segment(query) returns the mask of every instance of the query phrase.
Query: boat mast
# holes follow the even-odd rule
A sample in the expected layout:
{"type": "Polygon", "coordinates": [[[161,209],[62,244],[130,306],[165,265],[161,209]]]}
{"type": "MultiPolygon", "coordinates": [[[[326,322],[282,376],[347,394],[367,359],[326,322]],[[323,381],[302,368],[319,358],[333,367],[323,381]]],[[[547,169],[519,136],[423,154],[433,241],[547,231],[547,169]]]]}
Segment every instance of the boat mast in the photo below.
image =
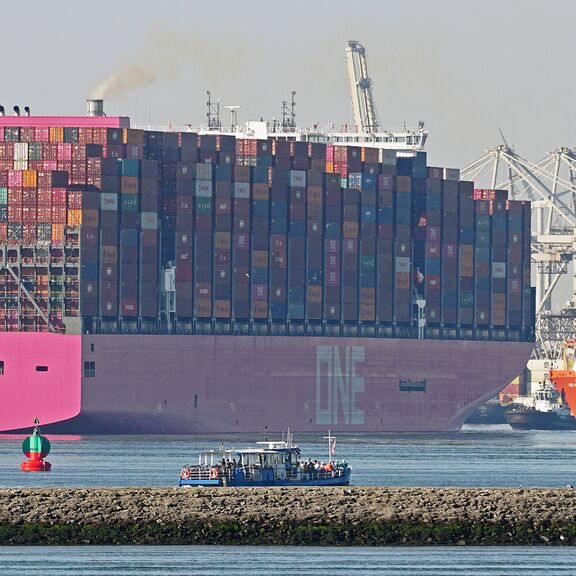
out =
{"type": "Polygon", "coordinates": [[[333,442],[335,443],[336,439],[333,435],[332,437],[331,434],[330,429],[328,432],[328,436],[322,438],[329,440],[328,441],[328,461],[329,463],[332,459],[333,447],[333,442]]]}

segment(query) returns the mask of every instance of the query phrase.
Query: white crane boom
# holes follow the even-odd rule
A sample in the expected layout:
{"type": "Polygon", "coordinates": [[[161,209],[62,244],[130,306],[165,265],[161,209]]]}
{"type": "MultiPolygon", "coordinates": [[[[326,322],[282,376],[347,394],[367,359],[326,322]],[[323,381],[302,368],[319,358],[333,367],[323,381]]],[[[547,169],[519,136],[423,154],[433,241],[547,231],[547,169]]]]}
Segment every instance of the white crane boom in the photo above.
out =
{"type": "Polygon", "coordinates": [[[369,133],[373,133],[378,131],[378,124],[377,115],[372,92],[372,82],[368,75],[365,49],[358,41],[350,40],[346,51],[348,70],[352,101],[354,120],[357,130],[369,133]]]}

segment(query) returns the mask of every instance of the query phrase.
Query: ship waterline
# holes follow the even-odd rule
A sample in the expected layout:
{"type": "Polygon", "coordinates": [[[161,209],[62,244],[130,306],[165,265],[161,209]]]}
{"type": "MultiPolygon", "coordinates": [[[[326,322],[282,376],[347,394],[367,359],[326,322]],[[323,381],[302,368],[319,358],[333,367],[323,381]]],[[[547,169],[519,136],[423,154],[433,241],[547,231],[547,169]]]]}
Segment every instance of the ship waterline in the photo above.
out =
{"type": "MultiPolygon", "coordinates": [[[[36,403],[38,416],[43,423],[67,420],[46,429],[51,431],[93,433],[194,433],[275,432],[289,429],[307,432],[326,430],[374,432],[403,431],[417,432],[458,430],[470,412],[479,404],[499,391],[523,369],[531,353],[533,344],[522,342],[419,340],[358,338],[332,338],[247,336],[93,335],[82,336],[82,351],[75,347],[78,337],[41,335],[47,343],[59,338],[67,352],[68,368],[51,390],[40,380],[44,374],[30,370],[25,379],[26,393],[19,387],[14,392],[20,399],[36,394],[40,388],[47,397],[57,397],[58,414],[51,404],[36,403]],[[80,363],[86,369],[80,386],[80,363]],[[78,417],[78,398],[81,386],[81,409],[78,417]]],[[[37,342],[29,363],[43,362],[53,374],[52,360],[58,361],[51,348],[37,342]]],[[[24,402],[20,413],[14,405],[11,420],[1,425],[4,430],[28,426],[30,418],[24,402]]]]}

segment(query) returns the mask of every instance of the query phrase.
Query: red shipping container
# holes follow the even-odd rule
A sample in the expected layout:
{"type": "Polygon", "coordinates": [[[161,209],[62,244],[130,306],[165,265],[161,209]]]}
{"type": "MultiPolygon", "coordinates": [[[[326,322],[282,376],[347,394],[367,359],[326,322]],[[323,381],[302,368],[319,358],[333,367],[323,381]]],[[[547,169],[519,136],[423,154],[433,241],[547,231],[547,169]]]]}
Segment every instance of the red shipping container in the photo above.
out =
{"type": "Polygon", "coordinates": [[[23,183],[23,171],[9,170],[8,173],[8,187],[21,187],[23,183]]]}
{"type": "Polygon", "coordinates": [[[72,144],[70,143],[59,142],[57,145],[57,157],[58,161],[72,161],[72,144]]]}
{"type": "Polygon", "coordinates": [[[37,202],[37,193],[36,189],[24,188],[22,191],[22,204],[30,206],[35,206],[37,202]]]}
{"type": "Polygon", "coordinates": [[[8,204],[22,204],[23,196],[23,192],[21,188],[9,188],[8,193],[8,204]]]}
{"type": "Polygon", "coordinates": [[[22,221],[22,204],[12,204],[8,203],[8,222],[13,223],[18,223],[22,221]]]}
{"type": "Polygon", "coordinates": [[[67,192],[66,188],[52,188],[52,205],[57,206],[62,206],[66,207],[67,201],[67,192]]]}
{"type": "Polygon", "coordinates": [[[36,223],[24,223],[22,226],[22,241],[25,243],[31,243],[35,242],[37,237],[36,234],[36,223]]]}
{"type": "Polygon", "coordinates": [[[51,219],[52,223],[57,224],[66,224],[67,218],[67,211],[65,203],[64,205],[52,205],[52,215],[51,219]]]}
{"type": "Polygon", "coordinates": [[[34,137],[33,141],[40,142],[49,142],[49,127],[36,127],[34,130],[34,137]]]}
{"type": "Polygon", "coordinates": [[[36,206],[24,205],[22,207],[22,222],[28,224],[37,222],[37,213],[36,206]]]}

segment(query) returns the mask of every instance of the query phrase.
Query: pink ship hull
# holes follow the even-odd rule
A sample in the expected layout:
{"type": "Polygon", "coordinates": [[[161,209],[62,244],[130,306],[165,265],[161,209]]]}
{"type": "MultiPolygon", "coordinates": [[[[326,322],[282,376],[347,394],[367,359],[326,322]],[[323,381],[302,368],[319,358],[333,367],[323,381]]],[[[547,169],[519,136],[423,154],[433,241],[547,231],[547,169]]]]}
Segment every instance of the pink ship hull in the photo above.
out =
{"type": "Polygon", "coordinates": [[[74,417],[79,414],[81,405],[81,336],[63,336],[45,333],[3,332],[0,335],[0,359],[3,363],[3,373],[0,377],[0,430],[8,430],[32,426],[36,416],[43,425],[74,417]]]}
{"type": "MultiPolygon", "coordinates": [[[[80,416],[57,425],[53,430],[86,433],[215,433],[281,431],[289,428],[298,432],[330,430],[353,432],[442,431],[457,430],[476,406],[495,394],[524,369],[532,348],[531,343],[351,338],[321,338],[299,337],[98,335],[82,336],[82,352],[79,347],[80,337],[39,335],[35,345],[30,339],[25,357],[32,368],[43,358],[52,357],[49,374],[54,376],[39,397],[35,393],[41,384],[30,379],[25,395],[15,389],[2,429],[27,427],[36,414],[44,424],[72,417],[79,413],[79,395],[82,388],[80,416]],[[82,362],[95,362],[95,376],[78,379],[82,362]]],[[[21,358],[26,334],[17,335],[17,353],[21,358]]]]}

